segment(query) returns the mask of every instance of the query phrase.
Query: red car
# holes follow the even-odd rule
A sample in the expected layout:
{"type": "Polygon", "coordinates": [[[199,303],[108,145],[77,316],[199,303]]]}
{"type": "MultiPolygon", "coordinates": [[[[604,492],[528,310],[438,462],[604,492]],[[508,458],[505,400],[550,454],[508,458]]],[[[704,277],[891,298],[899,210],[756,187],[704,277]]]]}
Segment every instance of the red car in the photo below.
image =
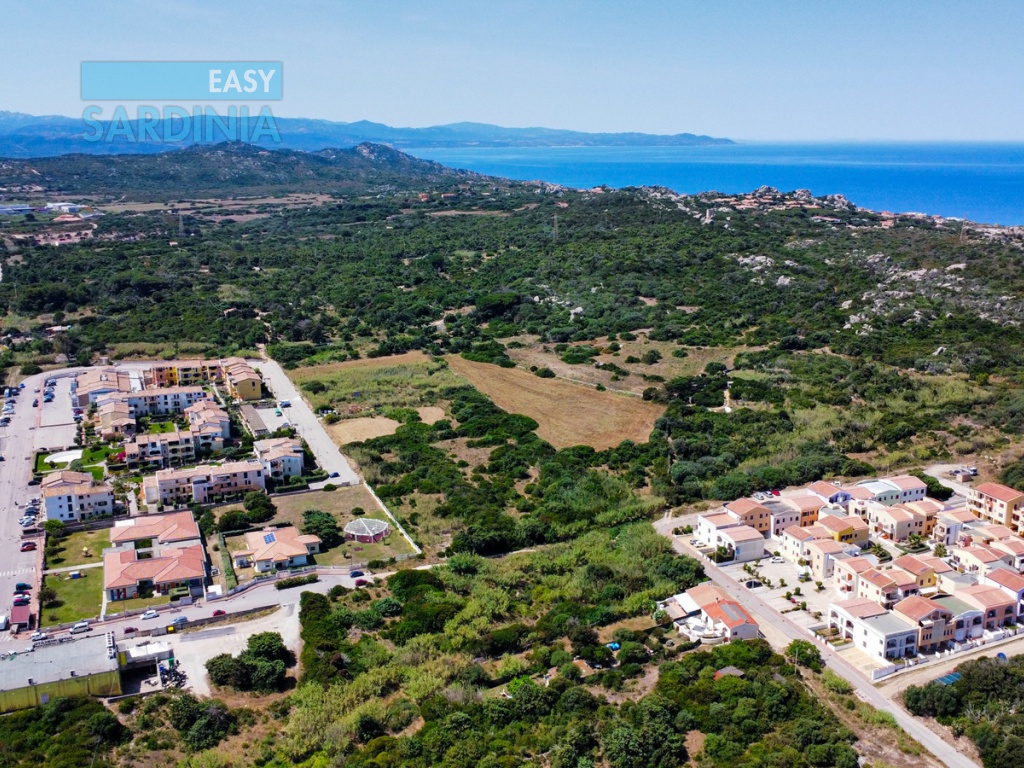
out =
{"type": "Polygon", "coordinates": [[[137,629],[129,626],[124,628],[123,633],[125,635],[134,634],[137,630],[137,629]]]}
{"type": "Polygon", "coordinates": [[[354,582],[356,587],[361,587],[366,586],[368,582],[364,579],[358,579],[354,582]]]}
{"type": "Polygon", "coordinates": [[[770,491],[771,495],[776,497],[780,496],[780,490],[778,489],[773,489],[770,491]]]}
{"type": "Polygon", "coordinates": [[[222,609],[216,609],[212,614],[213,618],[214,617],[222,616],[226,614],[226,611],[222,609]]]}
{"type": "Polygon", "coordinates": [[[37,546],[36,542],[30,541],[26,541],[21,543],[20,551],[24,552],[37,550],[37,546]]]}

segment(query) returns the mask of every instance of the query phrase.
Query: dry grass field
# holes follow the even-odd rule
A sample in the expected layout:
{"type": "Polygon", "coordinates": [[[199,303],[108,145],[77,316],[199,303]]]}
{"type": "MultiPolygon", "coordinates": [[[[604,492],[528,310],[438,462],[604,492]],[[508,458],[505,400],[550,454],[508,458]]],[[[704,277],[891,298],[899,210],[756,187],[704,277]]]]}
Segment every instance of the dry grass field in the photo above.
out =
{"type": "Polygon", "coordinates": [[[378,437],[394,434],[401,423],[396,420],[381,416],[382,417],[363,417],[344,420],[332,425],[326,425],[326,430],[336,444],[342,445],[369,440],[378,437]]]}
{"type": "Polygon", "coordinates": [[[502,368],[492,364],[471,362],[457,356],[448,356],[447,360],[452,369],[506,411],[530,416],[540,424],[538,434],[557,448],[588,444],[598,450],[613,447],[626,440],[646,443],[656,419],[662,415],[665,407],[644,401],[639,398],[610,392],[600,392],[593,388],[557,379],[543,379],[519,368],[502,368]]]}

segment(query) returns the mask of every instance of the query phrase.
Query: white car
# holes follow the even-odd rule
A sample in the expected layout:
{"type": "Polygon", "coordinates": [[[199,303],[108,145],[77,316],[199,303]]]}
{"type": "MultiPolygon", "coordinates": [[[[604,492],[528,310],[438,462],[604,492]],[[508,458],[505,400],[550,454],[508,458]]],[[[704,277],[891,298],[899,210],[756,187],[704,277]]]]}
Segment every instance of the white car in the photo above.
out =
{"type": "Polygon", "coordinates": [[[145,620],[158,618],[159,614],[156,610],[150,609],[141,614],[141,619],[145,620]]]}
{"type": "Polygon", "coordinates": [[[30,637],[30,641],[36,642],[48,639],[49,636],[43,632],[38,631],[33,633],[30,637]]]}
{"type": "Polygon", "coordinates": [[[774,564],[781,564],[786,562],[784,558],[780,556],[775,556],[770,558],[770,562],[774,564]]]}

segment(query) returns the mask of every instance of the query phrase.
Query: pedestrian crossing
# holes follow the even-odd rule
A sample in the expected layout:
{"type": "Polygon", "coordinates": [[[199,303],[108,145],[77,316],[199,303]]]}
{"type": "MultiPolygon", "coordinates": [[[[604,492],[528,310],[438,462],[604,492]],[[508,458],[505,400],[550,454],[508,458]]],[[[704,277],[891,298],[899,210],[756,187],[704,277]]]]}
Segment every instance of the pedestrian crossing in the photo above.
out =
{"type": "Polygon", "coordinates": [[[34,573],[36,569],[33,567],[28,567],[19,569],[0,572],[0,578],[4,577],[17,576],[21,575],[34,573]]]}

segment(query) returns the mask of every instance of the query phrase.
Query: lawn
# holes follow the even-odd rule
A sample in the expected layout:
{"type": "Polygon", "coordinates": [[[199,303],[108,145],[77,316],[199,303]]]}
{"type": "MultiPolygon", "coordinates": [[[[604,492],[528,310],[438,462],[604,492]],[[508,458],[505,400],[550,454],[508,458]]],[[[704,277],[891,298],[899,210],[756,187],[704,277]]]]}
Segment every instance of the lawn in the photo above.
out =
{"type": "Polygon", "coordinates": [[[67,578],[67,574],[52,574],[44,577],[44,585],[56,589],[58,605],[41,609],[40,625],[46,626],[97,617],[101,611],[103,587],[103,571],[98,569],[81,570],[81,577],[77,579],[67,578]]]}
{"type": "Polygon", "coordinates": [[[176,423],[173,421],[168,421],[164,422],[151,422],[147,430],[147,433],[152,434],[169,433],[174,431],[176,427],[176,423]]]}
{"type": "Polygon", "coordinates": [[[61,568],[102,562],[102,553],[103,549],[111,546],[110,539],[110,529],[101,529],[93,531],[85,531],[72,533],[63,538],[60,542],[57,556],[48,560],[47,567],[52,568],[61,568]],[[88,550],[88,557],[83,551],[88,550]]]}
{"type": "Polygon", "coordinates": [[[500,407],[509,412],[529,416],[539,423],[537,434],[557,448],[585,445],[601,450],[617,446],[625,439],[644,444],[649,439],[655,420],[663,414],[664,407],[637,397],[605,391],[555,378],[544,379],[517,368],[502,368],[493,364],[472,362],[457,356],[448,356],[447,360],[453,370],[500,407]]]}
{"type": "Polygon", "coordinates": [[[105,445],[100,445],[87,448],[83,451],[82,462],[86,467],[104,462],[111,456],[123,450],[123,448],[105,445]]]}
{"type": "Polygon", "coordinates": [[[108,616],[117,613],[122,613],[131,610],[169,604],[169,597],[165,595],[154,595],[153,597],[147,598],[140,598],[108,602],[107,607],[108,616]]]}

